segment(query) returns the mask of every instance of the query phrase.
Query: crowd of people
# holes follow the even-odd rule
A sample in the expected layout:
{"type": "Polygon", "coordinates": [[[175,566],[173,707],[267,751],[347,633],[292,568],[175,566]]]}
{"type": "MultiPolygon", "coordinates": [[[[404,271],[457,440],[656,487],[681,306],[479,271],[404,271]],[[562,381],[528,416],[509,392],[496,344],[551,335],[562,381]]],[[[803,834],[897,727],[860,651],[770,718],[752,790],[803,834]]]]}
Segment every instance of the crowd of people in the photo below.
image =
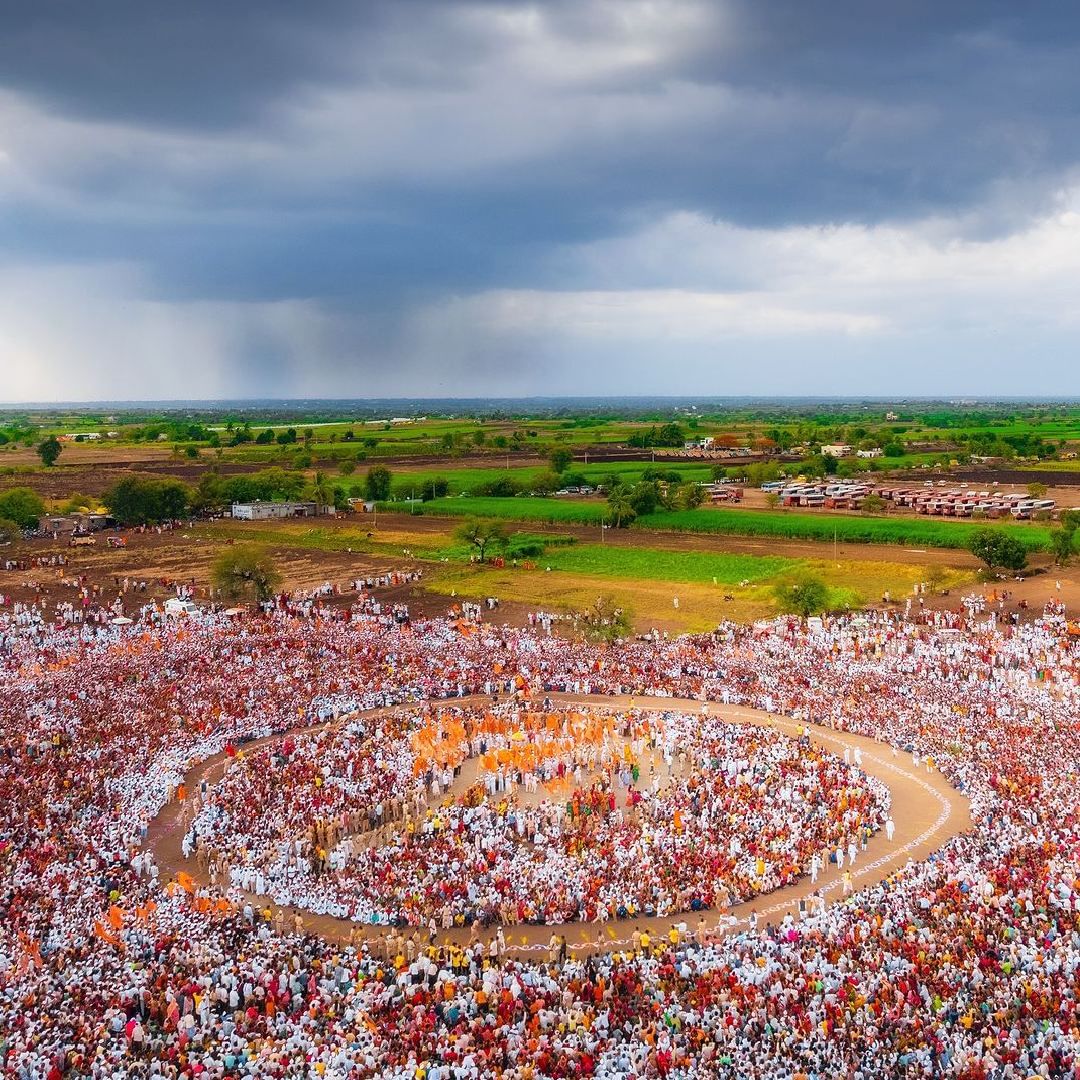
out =
{"type": "Polygon", "coordinates": [[[442,928],[662,916],[728,905],[773,890],[828,862],[850,865],[887,816],[889,792],[851,763],[770,729],[735,725],[712,716],[634,711],[605,717],[514,707],[376,717],[260,748],[231,764],[221,783],[201,797],[183,847],[214,875],[278,903],[369,923],[442,928]],[[468,760],[474,764],[467,778],[454,779],[468,760]],[[435,736],[427,747],[421,735],[433,727],[435,736]],[[438,761],[422,756],[438,747],[438,761]]]}
{"type": "MultiPolygon", "coordinates": [[[[597,647],[523,630],[485,626],[465,632],[451,620],[299,619],[282,610],[243,620],[214,616],[179,626],[0,622],[0,1002],[0,1063],[18,1080],[351,1076],[417,1080],[602,1078],[951,1076],[968,1080],[1080,1077],[1080,678],[1080,650],[1056,608],[1030,625],[1002,625],[990,614],[872,612],[806,624],[791,618],[699,636],[597,647]],[[260,910],[224,872],[216,888],[159,873],[146,842],[151,820],[172,798],[194,798],[183,782],[193,765],[218,753],[244,754],[250,740],[307,727],[353,711],[482,693],[537,699],[556,690],[647,697],[654,713],[668,696],[744,705],[874,737],[929,760],[971,800],[973,828],[931,856],[798,921],[747,927],[717,940],[676,932],[658,941],[636,932],[633,946],[602,956],[563,950],[530,961],[503,955],[481,935],[465,946],[399,937],[399,953],[325,941],[260,910]]],[[[236,823],[273,844],[278,827],[257,808],[236,823]]],[[[376,822],[360,818],[323,837],[328,851],[376,822]]],[[[710,775],[698,759],[671,788],[671,799],[689,798],[689,777],[710,775]]],[[[315,758],[288,753],[278,769],[297,768],[294,788],[315,758]]],[[[454,763],[431,760],[442,794],[454,763]]],[[[360,755],[352,779],[368,784],[365,761],[360,755]]],[[[417,750],[402,731],[401,755],[417,750]]]]}
{"type": "MultiPolygon", "coordinates": [[[[126,617],[148,626],[166,621],[166,599],[195,600],[202,590],[207,601],[206,608],[212,615],[231,610],[231,603],[211,589],[199,590],[194,578],[180,580],[165,576],[152,579],[113,575],[111,580],[94,580],[88,572],[66,572],[67,560],[62,554],[10,561],[6,568],[49,567],[58,569],[52,581],[23,580],[21,600],[0,592],[0,628],[7,624],[43,629],[49,625],[68,626],[82,623],[100,627],[126,617]],[[71,599],[55,599],[56,590],[65,590],[71,599]]],[[[421,569],[374,574],[342,583],[325,582],[318,586],[281,592],[259,605],[264,614],[274,612],[291,617],[347,620],[355,616],[374,615],[403,625],[409,621],[409,605],[381,598],[375,590],[398,589],[421,580],[421,569]]]]}

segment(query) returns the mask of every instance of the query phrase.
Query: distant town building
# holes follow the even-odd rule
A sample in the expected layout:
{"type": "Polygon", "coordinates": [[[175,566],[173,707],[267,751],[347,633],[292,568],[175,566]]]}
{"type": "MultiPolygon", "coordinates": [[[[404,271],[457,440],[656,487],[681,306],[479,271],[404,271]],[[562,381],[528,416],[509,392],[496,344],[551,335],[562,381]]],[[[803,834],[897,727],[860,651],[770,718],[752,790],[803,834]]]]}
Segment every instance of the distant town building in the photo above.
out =
{"type": "Polygon", "coordinates": [[[892,411],[890,411],[885,414],[885,421],[895,421],[899,419],[898,414],[892,411]]]}
{"type": "Polygon", "coordinates": [[[249,503],[233,503],[232,508],[232,517],[239,520],[266,520],[299,517],[314,517],[320,513],[320,507],[314,502],[283,502],[258,501],[249,503]]]}
{"type": "Polygon", "coordinates": [[[839,458],[852,455],[853,451],[852,446],[845,444],[826,444],[821,447],[821,455],[839,458]]]}
{"type": "Polygon", "coordinates": [[[714,448],[715,442],[715,437],[707,436],[698,439],[688,440],[684,443],[684,450],[710,450],[714,448]]]}
{"type": "Polygon", "coordinates": [[[875,459],[883,457],[883,449],[878,447],[856,451],[856,457],[864,459],[875,459]]]}

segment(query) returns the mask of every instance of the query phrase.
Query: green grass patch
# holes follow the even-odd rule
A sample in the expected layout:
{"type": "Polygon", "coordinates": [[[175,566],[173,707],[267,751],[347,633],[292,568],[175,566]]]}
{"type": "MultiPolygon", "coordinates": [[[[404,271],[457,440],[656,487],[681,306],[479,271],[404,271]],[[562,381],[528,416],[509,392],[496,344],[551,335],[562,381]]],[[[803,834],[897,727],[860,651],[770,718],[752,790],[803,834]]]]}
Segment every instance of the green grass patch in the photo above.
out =
{"type": "MultiPolygon", "coordinates": [[[[513,558],[515,545],[524,537],[545,546],[544,554],[532,556],[530,560],[539,568],[582,575],[612,577],[634,582],[663,581],[726,585],[735,585],[742,582],[757,583],[804,567],[804,560],[779,557],[705,552],[676,552],[645,547],[635,548],[597,544],[574,545],[572,538],[546,536],[529,538],[524,533],[510,536],[508,547],[497,552],[509,560],[513,558]]],[[[466,562],[476,550],[464,544],[438,550],[437,557],[466,562]]]]}
{"type": "MultiPolygon", "coordinates": [[[[587,502],[562,498],[528,497],[499,498],[495,497],[447,497],[419,505],[423,514],[487,518],[514,521],[560,524],[600,525],[606,510],[606,503],[599,501],[587,502]]],[[[386,503],[379,506],[388,510],[395,510],[395,503],[386,503]]]]}
{"type": "MultiPolygon", "coordinates": [[[[661,511],[637,520],[633,528],[712,534],[807,540],[830,542],[834,539],[848,543],[893,544],[921,547],[966,549],[973,534],[986,526],[1011,530],[1030,551],[1049,550],[1050,529],[1038,525],[937,520],[912,517],[863,517],[794,512],[704,508],[684,511],[661,511]]],[[[422,505],[425,513],[455,516],[470,516],[552,524],[600,525],[607,505],[603,502],[548,498],[445,498],[422,505]]]]}
{"type": "Polygon", "coordinates": [[[734,585],[744,581],[757,582],[797,569],[802,561],[780,557],[702,552],[675,552],[644,548],[617,547],[597,544],[576,546],[547,551],[542,558],[542,566],[566,572],[608,576],[640,581],[644,580],[707,583],[734,585]]]}
{"type": "MultiPolygon", "coordinates": [[[[402,551],[402,540],[396,536],[384,537],[382,531],[373,531],[369,540],[367,529],[282,528],[251,526],[246,524],[226,525],[215,524],[196,528],[199,534],[210,539],[230,539],[293,548],[400,556],[402,551]]],[[[436,534],[426,537],[410,533],[407,540],[408,548],[420,557],[434,558],[445,542],[436,534]]]]}

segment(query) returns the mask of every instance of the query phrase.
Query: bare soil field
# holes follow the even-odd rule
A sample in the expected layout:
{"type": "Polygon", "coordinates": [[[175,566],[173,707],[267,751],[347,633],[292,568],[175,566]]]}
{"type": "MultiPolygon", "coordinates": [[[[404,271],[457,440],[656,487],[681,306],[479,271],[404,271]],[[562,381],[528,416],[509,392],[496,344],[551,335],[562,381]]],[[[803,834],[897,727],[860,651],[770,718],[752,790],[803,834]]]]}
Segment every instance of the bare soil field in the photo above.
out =
{"type": "MultiPolygon", "coordinates": [[[[1029,470],[992,468],[984,470],[959,468],[950,470],[946,479],[973,483],[979,485],[988,485],[995,482],[1003,486],[1014,486],[1022,490],[1029,484],[1037,482],[1046,484],[1050,488],[1072,488],[1070,497],[1079,501],[1075,488],[1080,486],[1080,470],[1033,469],[1029,470]]],[[[911,479],[926,479],[917,473],[911,473],[911,479]]]]}
{"type": "MultiPolygon", "coordinates": [[[[193,587],[198,602],[211,600],[210,566],[231,541],[208,536],[204,527],[169,530],[125,531],[126,548],[108,548],[101,533],[95,546],[72,548],[65,542],[48,539],[29,541],[17,552],[21,560],[61,553],[69,560],[65,566],[4,570],[0,562],[0,594],[19,602],[46,601],[50,604],[74,600],[74,582],[100,588],[107,602],[120,595],[125,614],[132,615],[144,604],[174,597],[178,583],[193,587]],[[146,592],[135,590],[134,582],[147,582],[146,592]],[[125,579],[130,587],[123,592],[125,579]]],[[[413,571],[422,565],[403,551],[400,555],[316,548],[286,542],[268,545],[287,591],[308,590],[328,583],[345,587],[357,578],[376,576],[395,570],[413,571]]],[[[456,600],[426,588],[422,582],[375,590],[379,599],[388,603],[406,602],[415,617],[446,616],[456,600]]],[[[502,603],[498,618],[511,625],[525,625],[528,609],[522,604],[502,603]]],[[[349,605],[356,597],[350,590],[327,601],[330,606],[349,605]]]]}

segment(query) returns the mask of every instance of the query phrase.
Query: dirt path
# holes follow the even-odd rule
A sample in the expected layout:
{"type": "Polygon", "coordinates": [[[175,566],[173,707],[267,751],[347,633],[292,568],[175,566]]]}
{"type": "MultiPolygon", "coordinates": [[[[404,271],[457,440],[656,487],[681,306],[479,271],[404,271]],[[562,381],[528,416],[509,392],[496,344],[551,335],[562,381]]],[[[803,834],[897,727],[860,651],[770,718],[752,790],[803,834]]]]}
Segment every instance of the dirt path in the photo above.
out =
{"type": "MultiPolygon", "coordinates": [[[[810,739],[829,751],[842,754],[845,747],[862,749],[862,769],[890,788],[896,832],[891,844],[882,830],[874,835],[856,862],[853,877],[856,890],[874,884],[912,860],[924,859],[949,839],[971,828],[969,802],[936,771],[913,767],[911,758],[873,739],[809,725],[810,739]]],[[[664,936],[673,925],[682,923],[702,934],[723,934],[747,925],[752,912],[764,923],[778,921],[788,914],[798,915],[798,901],[819,889],[828,904],[842,899],[842,873],[827,866],[814,886],[807,875],[790,886],[734,907],[727,915],[714,910],[648,919],[620,920],[603,925],[575,923],[553,926],[504,926],[508,949],[515,953],[544,952],[553,932],[565,935],[571,952],[612,951],[627,947],[633,928],[664,936]]],[[[165,881],[183,869],[204,885],[209,883],[196,861],[182,858],[183,806],[175,801],[166,806],[150,826],[148,840],[165,881]]],[[[637,708],[700,713],[702,703],[696,700],[591,696],[554,693],[548,696],[557,703],[584,706],[600,710],[637,708]]],[[[338,943],[357,935],[368,941],[386,938],[390,928],[361,925],[348,920],[285,908],[287,919],[299,912],[306,929],[338,943]]],[[[799,722],[748,708],[710,703],[709,712],[734,722],[771,727],[788,734],[798,734],[799,722]]],[[[190,792],[205,778],[212,784],[222,775],[228,759],[221,753],[189,771],[185,781],[190,792]]],[[[471,938],[470,929],[439,933],[439,941],[463,944],[471,938]]],[[[450,705],[486,704],[486,697],[452,699],[450,705]]],[[[284,734],[246,744],[248,749],[285,738],[284,734]]],[[[373,716],[402,710],[375,710],[357,715],[373,716]]],[[[478,939],[489,940],[494,929],[478,932],[478,939]]],[[[264,897],[259,905],[277,909],[264,897]]],[[[404,928],[403,933],[422,932],[419,928],[404,928]]],[[[332,722],[347,723],[353,716],[332,722]]]]}

